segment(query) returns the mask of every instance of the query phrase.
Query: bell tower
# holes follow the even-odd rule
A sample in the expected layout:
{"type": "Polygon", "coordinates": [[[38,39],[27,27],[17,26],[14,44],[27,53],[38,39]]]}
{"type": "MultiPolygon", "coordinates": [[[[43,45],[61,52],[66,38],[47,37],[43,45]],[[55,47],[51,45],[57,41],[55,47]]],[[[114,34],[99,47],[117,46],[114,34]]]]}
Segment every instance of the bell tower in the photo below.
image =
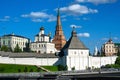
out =
{"type": "Polygon", "coordinates": [[[57,21],[55,33],[54,37],[52,41],[55,45],[55,47],[57,50],[61,50],[66,43],[66,41],[65,37],[63,33],[61,22],[60,17],[60,12],[58,7],[57,21]]]}

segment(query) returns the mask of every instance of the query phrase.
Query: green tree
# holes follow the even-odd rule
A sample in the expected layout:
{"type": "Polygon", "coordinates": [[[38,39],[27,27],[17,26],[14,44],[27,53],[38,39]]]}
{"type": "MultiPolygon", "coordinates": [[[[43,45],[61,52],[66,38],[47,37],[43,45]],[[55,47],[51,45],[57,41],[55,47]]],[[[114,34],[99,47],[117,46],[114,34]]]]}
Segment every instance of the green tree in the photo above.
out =
{"type": "Polygon", "coordinates": [[[22,52],[22,51],[19,46],[18,43],[14,49],[14,52],[22,52]]]}
{"type": "Polygon", "coordinates": [[[75,67],[72,67],[72,70],[75,70],[75,67]]]}
{"type": "Polygon", "coordinates": [[[116,64],[120,65],[120,56],[118,56],[115,62],[115,64],[116,64]]]}
{"type": "Polygon", "coordinates": [[[5,45],[4,44],[1,48],[1,51],[5,51],[5,52],[9,51],[9,48],[5,45]]]}
{"type": "Polygon", "coordinates": [[[100,51],[98,51],[97,54],[97,56],[101,56],[100,51]]]}
{"type": "Polygon", "coordinates": [[[31,51],[29,46],[31,45],[29,43],[25,43],[25,47],[26,46],[23,50],[25,52],[30,52],[31,51]]]}
{"type": "Polygon", "coordinates": [[[117,56],[120,56],[120,48],[118,48],[117,56]]]}
{"type": "Polygon", "coordinates": [[[64,66],[60,64],[58,66],[58,71],[64,71],[65,69],[66,68],[66,69],[68,68],[64,66]]]}

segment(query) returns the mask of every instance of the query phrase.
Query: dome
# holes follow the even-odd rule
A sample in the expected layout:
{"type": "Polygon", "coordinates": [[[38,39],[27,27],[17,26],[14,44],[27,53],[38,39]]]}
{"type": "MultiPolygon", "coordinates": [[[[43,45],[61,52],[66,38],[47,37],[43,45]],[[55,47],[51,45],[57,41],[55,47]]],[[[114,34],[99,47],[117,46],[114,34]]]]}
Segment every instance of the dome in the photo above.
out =
{"type": "Polygon", "coordinates": [[[41,27],[40,30],[44,30],[44,27],[41,27]]]}

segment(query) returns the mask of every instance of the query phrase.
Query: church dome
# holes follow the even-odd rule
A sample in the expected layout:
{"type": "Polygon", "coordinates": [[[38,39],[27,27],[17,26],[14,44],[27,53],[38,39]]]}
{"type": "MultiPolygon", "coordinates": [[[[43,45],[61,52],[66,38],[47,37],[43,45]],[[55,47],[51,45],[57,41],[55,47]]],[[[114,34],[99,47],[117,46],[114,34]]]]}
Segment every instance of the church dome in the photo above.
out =
{"type": "Polygon", "coordinates": [[[44,30],[44,29],[43,25],[40,29],[40,30],[44,30]]]}

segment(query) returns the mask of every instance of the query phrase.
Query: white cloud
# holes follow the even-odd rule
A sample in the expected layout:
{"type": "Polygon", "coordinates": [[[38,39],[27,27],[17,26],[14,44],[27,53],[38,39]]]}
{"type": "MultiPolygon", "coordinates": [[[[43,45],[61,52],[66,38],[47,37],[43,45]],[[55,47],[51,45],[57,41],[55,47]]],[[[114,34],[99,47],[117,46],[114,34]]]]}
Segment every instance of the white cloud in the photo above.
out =
{"type": "Polygon", "coordinates": [[[21,17],[26,18],[32,18],[32,21],[35,22],[41,22],[45,20],[49,22],[54,21],[56,20],[56,16],[49,14],[48,14],[44,12],[32,12],[29,14],[25,14],[21,15],[21,17]]]}
{"type": "Polygon", "coordinates": [[[72,28],[74,27],[75,28],[82,28],[82,26],[78,26],[78,25],[73,24],[69,26],[72,28]]]}
{"type": "Polygon", "coordinates": [[[28,14],[22,14],[21,17],[26,18],[30,17],[29,16],[28,14]]]}
{"type": "Polygon", "coordinates": [[[35,18],[48,18],[49,16],[49,15],[43,12],[31,12],[29,16],[35,18]]]}
{"type": "Polygon", "coordinates": [[[88,33],[80,33],[78,34],[77,35],[77,36],[82,37],[90,37],[90,34],[88,33]]]}
{"type": "Polygon", "coordinates": [[[120,38],[117,37],[113,37],[114,40],[118,40],[120,38]]]}
{"type": "Polygon", "coordinates": [[[84,17],[83,20],[91,20],[88,18],[84,17]]]}
{"type": "Polygon", "coordinates": [[[42,22],[42,20],[40,19],[32,19],[33,22],[42,22]]]}
{"type": "Polygon", "coordinates": [[[99,4],[103,4],[116,2],[116,0],[76,0],[77,2],[81,3],[90,2],[88,3],[99,4]]]}
{"type": "Polygon", "coordinates": [[[63,7],[59,9],[61,10],[59,11],[64,12],[70,15],[77,15],[75,16],[79,15],[93,13],[97,13],[98,11],[99,10],[89,8],[86,6],[78,4],[74,4],[67,7],[63,7]]]}
{"type": "Polygon", "coordinates": [[[4,16],[4,17],[0,19],[0,22],[5,22],[10,20],[10,16],[4,16]]]}
{"type": "Polygon", "coordinates": [[[102,40],[108,40],[108,38],[102,38],[102,40]]]}
{"type": "Polygon", "coordinates": [[[48,22],[56,21],[57,17],[56,19],[56,16],[50,15],[48,19],[48,22]]]}
{"type": "MultiPolygon", "coordinates": [[[[116,37],[112,37],[112,40],[118,40],[120,38],[116,37]]],[[[109,38],[102,38],[102,40],[106,40],[105,41],[109,40],[109,38]]]]}
{"type": "Polygon", "coordinates": [[[4,16],[5,19],[10,19],[10,16],[4,16]]]}
{"type": "Polygon", "coordinates": [[[12,20],[15,22],[19,22],[19,18],[16,17],[12,20]]]}

